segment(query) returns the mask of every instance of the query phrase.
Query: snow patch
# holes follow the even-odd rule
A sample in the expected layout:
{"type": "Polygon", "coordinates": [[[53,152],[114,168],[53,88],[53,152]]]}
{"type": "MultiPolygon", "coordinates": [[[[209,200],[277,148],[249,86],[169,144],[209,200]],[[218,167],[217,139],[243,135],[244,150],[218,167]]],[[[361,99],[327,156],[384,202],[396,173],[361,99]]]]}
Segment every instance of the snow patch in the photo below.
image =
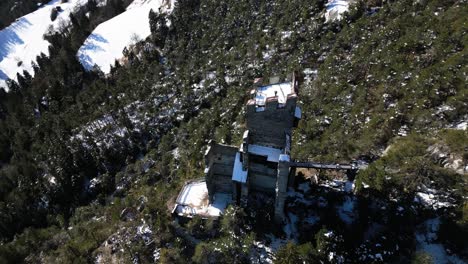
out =
{"type": "Polygon", "coordinates": [[[248,147],[248,152],[252,154],[261,156],[265,156],[267,157],[267,161],[272,162],[279,162],[279,159],[282,151],[280,149],[269,147],[251,144],[249,144],[248,147]]]}
{"type": "Polygon", "coordinates": [[[152,236],[153,232],[152,231],[146,222],[143,219],[143,223],[139,226],[137,228],[137,235],[141,237],[144,241],[146,245],[150,244],[152,241],[152,236]]]}
{"type": "Polygon", "coordinates": [[[459,123],[455,126],[455,129],[462,130],[467,130],[468,125],[468,121],[464,121],[459,123]]]}
{"type": "Polygon", "coordinates": [[[328,22],[341,19],[343,13],[348,11],[349,9],[349,5],[354,1],[350,0],[329,0],[327,4],[326,5],[326,9],[325,18],[327,22],[328,22]]]}
{"type": "Polygon", "coordinates": [[[288,240],[278,238],[271,234],[266,234],[266,241],[254,241],[254,252],[250,256],[250,263],[274,263],[275,257],[275,253],[282,247],[287,244],[288,240]]]}
{"type": "Polygon", "coordinates": [[[455,255],[449,255],[446,249],[443,244],[436,242],[438,237],[437,232],[439,231],[440,223],[440,218],[434,218],[426,221],[419,227],[420,231],[416,232],[417,250],[425,252],[429,254],[433,259],[433,263],[452,263],[459,264],[465,263],[462,259],[455,255]]]}
{"type": "Polygon", "coordinates": [[[287,96],[291,94],[295,93],[291,83],[289,82],[285,82],[287,83],[281,83],[271,84],[266,86],[258,87],[256,91],[255,100],[257,105],[259,106],[263,106],[265,105],[268,98],[273,97],[278,97],[278,103],[282,104],[286,104],[287,96]]]}
{"type": "Polygon", "coordinates": [[[356,202],[356,199],[353,197],[346,196],[345,200],[342,205],[337,208],[337,211],[340,218],[343,221],[348,225],[351,225],[354,221],[355,219],[354,210],[356,202]]]}
{"type": "Polygon", "coordinates": [[[175,208],[175,212],[179,215],[184,216],[191,217],[195,215],[217,217],[221,215],[224,211],[228,204],[231,203],[232,197],[230,194],[220,193],[215,193],[211,205],[209,202],[208,189],[205,181],[200,181],[196,182],[192,182],[185,185],[177,199],[177,204],[175,208]]]}
{"type": "Polygon", "coordinates": [[[287,215],[287,224],[283,227],[283,231],[286,233],[288,241],[289,240],[297,240],[298,233],[297,228],[298,217],[294,214],[290,212],[288,212],[287,215]]]}
{"type": "Polygon", "coordinates": [[[342,192],[346,192],[351,193],[354,189],[354,181],[345,181],[337,179],[332,179],[334,180],[326,180],[322,182],[319,183],[319,186],[335,190],[336,191],[342,192]]]}
{"type": "Polygon", "coordinates": [[[52,0],[37,10],[18,19],[8,27],[0,31],[0,87],[6,88],[6,82],[8,79],[17,80],[16,75],[18,73],[22,74],[24,70],[34,76],[33,64],[36,60],[36,57],[42,53],[48,55],[49,42],[43,38],[44,34],[48,33],[51,28],[54,32],[64,26],[67,27],[70,21],[69,16],[72,13],[78,8],[86,4],[89,0],[70,0],[65,3],[61,3],[61,0],[52,0]],[[56,19],[52,22],[50,17],[52,9],[61,8],[56,19]]]}
{"type": "Polygon", "coordinates": [[[246,183],[248,171],[247,170],[243,170],[243,165],[241,160],[240,159],[240,152],[237,152],[235,157],[235,161],[233,169],[232,178],[233,181],[236,181],[242,183],[246,183]]]}
{"type": "Polygon", "coordinates": [[[347,181],[345,182],[344,191],[349,193],[353,192],[354,188],[355,188],[354,181],[347,181]]]}
{"type": "Polygon", "coordinates": [[[124,48],[139,40],[147,38],[151,33],[149,23],[149,13],[151,9],[156,12],[170,12],[174,9],[175,0],[135,0],[128,6],[126,11],[119,15],[107,21],[100,24],[91,34],[80,48],[77,54],[79,60],[86,70],[92,70],[95,64],[106,74],[110,72],[110,65],[114,64],[115,60],[123,57],[123,52],[124,48]]]}

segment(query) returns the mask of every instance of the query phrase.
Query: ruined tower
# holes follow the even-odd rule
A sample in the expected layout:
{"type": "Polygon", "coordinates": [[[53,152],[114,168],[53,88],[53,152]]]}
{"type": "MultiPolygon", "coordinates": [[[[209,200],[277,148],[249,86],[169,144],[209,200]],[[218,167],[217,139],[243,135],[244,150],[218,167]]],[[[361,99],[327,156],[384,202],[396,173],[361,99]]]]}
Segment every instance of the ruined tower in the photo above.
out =
{"type": "Polygon", "coordinates": [[[275,198],[275,217],[276,221],[282,221],[284,217],[284,204],[286,196],[290,172],[290,161],[291,133],[297,122],[301,117],[301,110],[297,105],[298,81],[293,73],[290,79],[283,82],[279,82],[274,80],[267,84],[258,83],[251,92],[252,99],[247,102],[247,114],[246,119],[248,132],[245,134],[243,146],[244,160],[248,160],[248,185],[249,189],[271,193],[275,198]]]}
{"type": "Polygon", "coordinates": [[[250,94],[251,98],[247,103],[246,123],[247,129],[244,133],[242,143],[237,147],[211,143],[205,157],[206,168],[205,173],[205,184],[198,182],[188,183],[179,195],[174,212],[183,215],[205,215],[218,216],[224,209],[227,203],[233,202],[241,206],[247,206],[249,194],[253,192],[260,192],[274,198],[274,214],[276,222],[281,222],[284,218],[284,206],[288,188],[292,183],[290,168],[291,133],[301,116],[301,109],[296,106],[298,95],[298,81],[294,73],[287,79],[271,78],[267,84],[257,80],[250,94]],[[204,197],[209,198],[209,205],[205,203],[204,197]]]}

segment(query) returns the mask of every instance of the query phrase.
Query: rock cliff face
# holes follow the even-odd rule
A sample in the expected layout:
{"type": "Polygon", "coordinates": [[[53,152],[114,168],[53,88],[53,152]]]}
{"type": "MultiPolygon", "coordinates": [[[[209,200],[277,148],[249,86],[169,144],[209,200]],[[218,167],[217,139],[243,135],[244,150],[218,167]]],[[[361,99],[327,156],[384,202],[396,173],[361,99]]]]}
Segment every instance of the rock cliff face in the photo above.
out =
{"type": "Polygon", "coordinates": [[[427,151],[433,160],[445,168],[450,169],[454,171],[459,174],[468,174],[468,164],[467,160],[464,160],[462,156],[458,154],[452,152],[448,146],[441,143],[437,143],[428,147],[427,151]]]}

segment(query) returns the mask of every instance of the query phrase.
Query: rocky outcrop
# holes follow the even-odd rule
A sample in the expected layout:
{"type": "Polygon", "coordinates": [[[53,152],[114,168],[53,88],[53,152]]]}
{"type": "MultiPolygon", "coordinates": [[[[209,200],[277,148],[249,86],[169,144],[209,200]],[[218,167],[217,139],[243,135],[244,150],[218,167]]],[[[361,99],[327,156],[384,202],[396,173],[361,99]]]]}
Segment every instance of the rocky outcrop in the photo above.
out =
{"type": "Polygon", "coordinates": [[[468,174],[468,164],[467,160],[464,160],[462,156],[456,153],[453,153],[447,145],[441,143],[437,143],[428,147],[427,151],[432,159],[439,164],[445,168],[450,169],[454,171],[459,174],[468,174]]]}

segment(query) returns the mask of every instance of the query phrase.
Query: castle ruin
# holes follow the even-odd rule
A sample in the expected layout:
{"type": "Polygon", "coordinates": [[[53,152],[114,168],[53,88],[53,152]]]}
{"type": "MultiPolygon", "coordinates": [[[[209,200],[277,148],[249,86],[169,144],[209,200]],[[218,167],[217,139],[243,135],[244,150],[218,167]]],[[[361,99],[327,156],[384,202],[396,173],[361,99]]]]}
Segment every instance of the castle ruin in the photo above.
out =
{"type": "Polygon", "coordinates": [[[301,117],[301,110],[297,105],[299,81],[294,74],[282,82],[277,77],[271,78],[269,84],[263,84],[261,79],[257,79],[246,106],[246,130],[243,135],[242,143],[239,147],[220,144],[211,142],[205,154],[205,179],[190,182],[185,185],[177,198],[173,213],[177,215],[189,217],[196,215],[203,217],[218,217],[228,205],[234,203],[243,207],[247,206],[250,192],[260,192],[275,198],[274,213],[275,221],[280,222],[284,220],[284,207],[287,194],[287,189],[293,185],[294,177],[294,168],[298,167],[328,169],[340,169],[351,170],[355,168],[351,165],[325,164],[310,162],[295,162],[290,159],[292,129],[296,127],[301,117]]]}

